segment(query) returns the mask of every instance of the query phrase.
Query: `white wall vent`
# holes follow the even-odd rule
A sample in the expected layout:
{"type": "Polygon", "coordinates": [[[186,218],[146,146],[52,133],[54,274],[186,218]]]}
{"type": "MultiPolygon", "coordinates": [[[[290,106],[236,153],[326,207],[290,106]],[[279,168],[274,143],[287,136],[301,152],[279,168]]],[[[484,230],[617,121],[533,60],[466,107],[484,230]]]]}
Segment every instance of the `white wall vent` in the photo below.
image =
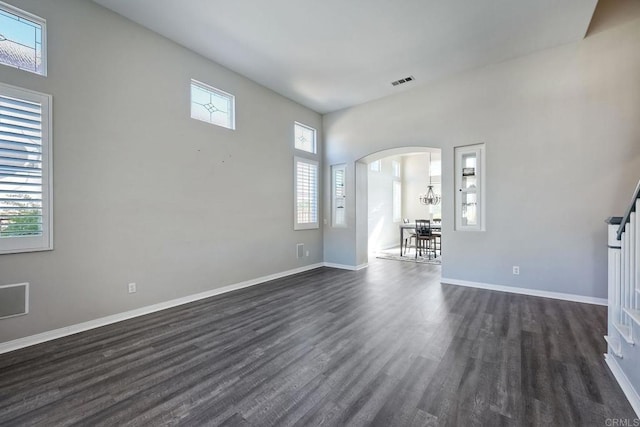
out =
{"type": "Polygon", "coordinates": [[[28,314],[29,310],[29,283],[19,283],[21,284],[0,285],[0,319],[23,315],[28,314]]]}
{"type": "Polygon", "coordinates": [[[408,77],[403,78],[392,82],[391,84],[394,86],[396,86],[410,82],[415,80],[416,79],[412,76],[408,76],[408,77]]]}

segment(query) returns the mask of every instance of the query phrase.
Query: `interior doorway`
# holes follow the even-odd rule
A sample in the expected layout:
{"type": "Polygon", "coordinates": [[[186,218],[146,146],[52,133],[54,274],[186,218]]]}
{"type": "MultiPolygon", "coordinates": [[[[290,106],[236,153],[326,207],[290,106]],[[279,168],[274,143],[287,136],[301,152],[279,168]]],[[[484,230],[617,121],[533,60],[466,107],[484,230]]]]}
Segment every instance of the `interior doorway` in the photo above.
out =
{"type": "MultiPolygon", "coordinates": [[[[418,147],[409,147],[373,153],[359,160],[356,165],[356,179],[360,197],[356,196],[356,209],[367,215],[357,215],[360,219],[356,228],[356,234],[361,234],[357,240],[365,243],[366,262],[377,257],[402,260],[409,260],[436,264],[440,262],[440,252],[437,245],[432,253],[420,251],[416,253],[416,239],[410,237],[415,230],[415,220],[424,218],[434,225],[434,231],[439,234],[441,230],[442,208],[442,169],[441,152],[440,148],[418,147]],[[408,248],[404,247],[405,242],[410,244],[408,248]],[[401,229],[405,239],[401,240],[401,229]],[[363,240],[362,233],[367,237],[363,240]]],[[[441,245],[441,235],[437,244],[441,245]]]]}

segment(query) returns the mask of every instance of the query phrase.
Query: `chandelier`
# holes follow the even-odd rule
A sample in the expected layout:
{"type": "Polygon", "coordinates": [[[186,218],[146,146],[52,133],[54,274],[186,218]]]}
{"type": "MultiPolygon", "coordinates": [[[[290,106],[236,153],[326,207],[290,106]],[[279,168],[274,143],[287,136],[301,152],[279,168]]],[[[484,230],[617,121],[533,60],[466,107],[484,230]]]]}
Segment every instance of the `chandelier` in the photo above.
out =
{"type": "Polygon", "coordinates": [[[432,170],[431,155],[431,151],[429,154],[429,184],[427,187],[427,192],[419,195],[419,199],[422,204],[427,205],[435,205],[439,204],[441,200],[440,196],[435,194],[431,180],[432,178],[432,170]]]}

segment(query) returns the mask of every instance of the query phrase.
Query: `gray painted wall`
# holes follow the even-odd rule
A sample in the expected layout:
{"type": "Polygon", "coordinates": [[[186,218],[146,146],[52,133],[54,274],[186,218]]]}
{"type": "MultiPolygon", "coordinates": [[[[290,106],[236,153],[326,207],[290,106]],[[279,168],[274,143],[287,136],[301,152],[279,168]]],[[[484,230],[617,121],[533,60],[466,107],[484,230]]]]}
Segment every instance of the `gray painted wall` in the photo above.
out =
{"type": "MultiPolygon", "coordinates": [[[[442,148],[443,168],[443,239],[447,249],[443,258],[442,275],[448,278],[606,298],[607,266],[605,218],[622,212],[639,177],[640,159],[640,23],[637,19],[599,31],[582,41],[464,73],[393,96],[327,115],[323,118],[326,164],[348,163],[347,195],[360,192],[355,186],[353,162],[369,154],[391,148],[413,146],[442,148]],[[457,232],[453,230],[453,146],[486,142],[487,170],[487,215],[486,232],[457,232]],[[510,268],[518,264],[522,274],[514,277],[510,268]]],[[[359,264],[363,258],[362,241],[367,235],[353,235],[359,219],[353,215],[347,229],[325,229],[324,252],[326,262],[359,264]]],[[[347,205],[353,213],[356,201],[350,198],[347,205]]]]}
{"type": "Polygon", "coordinates": [[[48,20],[48,74],[46,78],[0,65],[0,81],[53,95],[54,193],[54,251],[0,256],[0,284],[31,282],[31,314],[0,321],[0,338],[2,342],[267,275],[323,261],[322,230],[293,231],[293,121],[299,121],[321,130],[321,116],[181,47],[87,0],[8,0],[12,4],[48,20]],[[191,77],[236,95],[237,131],[231,131],[190,119],[189,86],[191,77]],[[304,242],[311,257],[296,260],[295,243],[304,242]],[[127,282],[137,282],[138,293],[127,294],[127,282]]]}

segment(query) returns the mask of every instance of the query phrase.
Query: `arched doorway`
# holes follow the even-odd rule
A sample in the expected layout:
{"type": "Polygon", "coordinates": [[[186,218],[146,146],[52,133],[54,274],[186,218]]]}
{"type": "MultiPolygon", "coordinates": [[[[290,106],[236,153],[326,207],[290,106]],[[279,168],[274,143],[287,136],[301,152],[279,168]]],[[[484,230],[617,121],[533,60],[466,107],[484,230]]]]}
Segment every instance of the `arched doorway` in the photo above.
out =
{"type": "Polygon", "coordinates": [[[400,226],[405,217],[411,221],[420,218],[442,218],[440,207],[426,206],[420,203],[419,195],[426,192],[430,176],[435,177],[437,192],[442,195],[441,164],[440,148],[430,147],[403,147],[377,151],[355,161],[356,237],[356,253],[359,264],[366,264],[374,254],[374,250],[384,249],[388,253],[400,252],[400,226]]]}

